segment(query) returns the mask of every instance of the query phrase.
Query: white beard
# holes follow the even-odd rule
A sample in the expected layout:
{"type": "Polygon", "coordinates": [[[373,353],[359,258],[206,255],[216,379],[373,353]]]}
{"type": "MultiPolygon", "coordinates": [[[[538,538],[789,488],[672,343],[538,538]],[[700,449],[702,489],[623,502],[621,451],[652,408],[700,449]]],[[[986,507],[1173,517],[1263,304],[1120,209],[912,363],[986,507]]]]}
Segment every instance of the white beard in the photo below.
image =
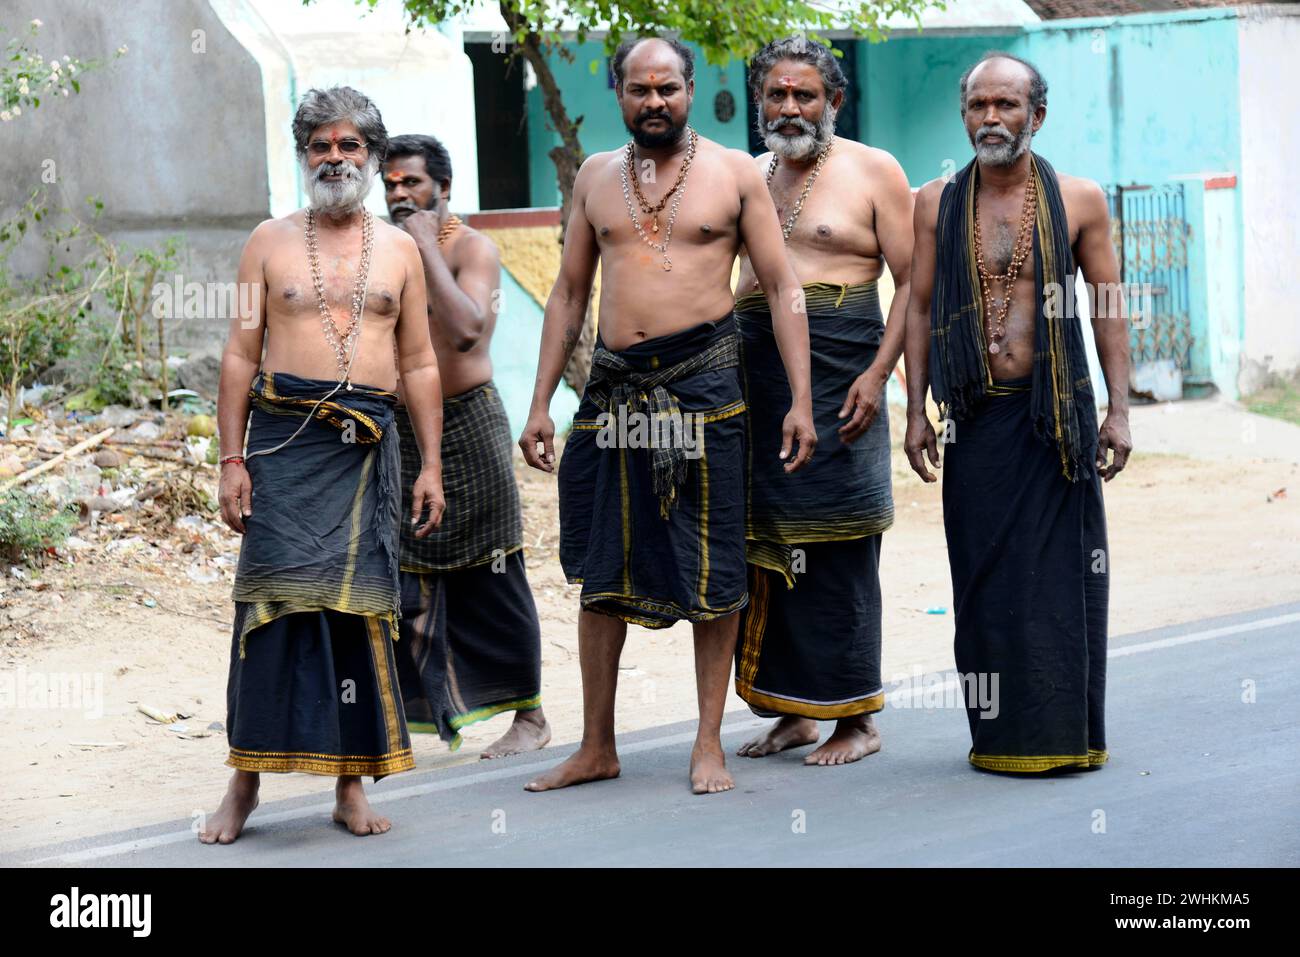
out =
{"type": "Polygon", "coordinates": [[[309,206],[319,212],[331,215],[344,215],[354,213],[360,209],[373,184],[379,165],[377,158],[372,152],[363,167],[358,167],[346,158],[338,165],[342,167],[344,179],[337,182],[327,182],[320,178],[332,164],[322,163],[314,170],[309,168],[307,159],[304,155],[300,162],[309,206]]]}
{"type": "MultiPolygon", "coordinates": [[[[798,162],[809,160],[818,154],[834,135],[835,109],[828,105],[823,113],[815,131],[791,137],[777,132],[775,128],[764,129],[764,145],[780,159],[798,162]]],[[[766,126],[771,127],[779,127],[785,120],[779,118],[766,126]]]]}
{"type": "MultiPolygon", "coordinates": [[[[1011,138],[1001,143],[984,142],[975,146],[976,155],[980,162],[991,167],[1003,167],[1013,165],[1030,148],[1033,134],[1032,125],[1026,125],[1019,136],[1011,138]]],[[[1009,132],[1003,128],[1002,132],[1009,137],[1009,132]]]]}

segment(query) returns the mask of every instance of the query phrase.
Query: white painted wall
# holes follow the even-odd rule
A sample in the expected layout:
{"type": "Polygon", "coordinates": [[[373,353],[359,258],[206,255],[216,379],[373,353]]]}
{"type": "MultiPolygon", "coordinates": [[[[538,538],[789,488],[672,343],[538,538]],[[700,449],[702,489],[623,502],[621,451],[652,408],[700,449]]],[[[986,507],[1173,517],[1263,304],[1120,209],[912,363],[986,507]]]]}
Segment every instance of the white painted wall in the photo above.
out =
{"type": "MultiPolygon", "coordinates": [[[[305,204],[290,126],[298,102],[309,88],[350,85],[375,101],[390,136],[406,133],[426,133],[438,137],[449,149],[454,173],[452,208],[460,212],[478,212],[477,157],[472,69],[460,45],[434,29],[407,32],[400,0],[382,0],[372,12],[350,0],[316,0],[309,6],[283,0],[209,0],[215,6],[253,7],[267,32],[259,41],[245,44],[263,64],[263,80],[267,86],[267,166],[282,178],[286,169],[293,178],[293,193],[273,192],[272,215],[283,215],[305,204]],[[291,63],[290,76],[280,73],[267,49],[283,50],[291,63]]],[[[365,205],[378,215],[386,215],[381,184],[375,183],[365,205]]]]}
{"type": "Polygon", "coordinates": [[[1250,6],[1240,7],[1238,24],[1241,121],[1241,168],[1240,185],[1243,238],[1244,328],[1239,386],[1244,395],[1264,385],[1270,373],[1289,377],[1300,373],[1300,193],[1296,187],[1296,161],[1300,154],[1300,61],[1300,10],[1269,5],[1254,11],[1250,6]]]}

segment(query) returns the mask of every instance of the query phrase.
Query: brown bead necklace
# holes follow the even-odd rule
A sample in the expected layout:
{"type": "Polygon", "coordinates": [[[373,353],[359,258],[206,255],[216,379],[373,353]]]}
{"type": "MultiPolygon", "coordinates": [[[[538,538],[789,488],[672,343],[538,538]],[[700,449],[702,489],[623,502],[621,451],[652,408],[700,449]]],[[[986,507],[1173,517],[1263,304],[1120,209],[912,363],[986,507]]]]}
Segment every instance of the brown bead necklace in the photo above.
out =
{"type": "Polygon", "coordinates": [[[1036,216],[1036,181],[1031,168],[1026,184],[1020,226],[1010,262],[1005,273],[997,274],[991,272],[984,261],[979,214],[979,182],[975,184],[974,205],[974,247],[984,303],[987,327],[988,353],[996,355],[1002,350],[998,340],[1005,336],[1005,322],[1009,314],[1012,290],[1017,280],[1021,268],[1032,250],[1034,220],[1036,216]],[[994,281],[1002,284],[1002,296],[1000,302],[992,296],[991,285],[994,281]]]}
{"type": "Polygon", "coordinates": [[[698,135],[694,129],[687,126],[688,144],[685,156],[674,183],[657,204],[651,205],[641,192],[639,182],[634,170],[634,142],[629,142],[626,147],[626,160],[620,167],[623,193],[629,216],[640,239],[662,256],[662,268],[666,271],[671,271],[671,263],[667,252],[678,211],[686,177],[696,152],[698,135]],[[659,233],[658,216],[671,197],[672,205],[662,242],[657,243],[650,239],[632,205],[633,191],[643,213],[653,216],[652,232],[659,233]]]}

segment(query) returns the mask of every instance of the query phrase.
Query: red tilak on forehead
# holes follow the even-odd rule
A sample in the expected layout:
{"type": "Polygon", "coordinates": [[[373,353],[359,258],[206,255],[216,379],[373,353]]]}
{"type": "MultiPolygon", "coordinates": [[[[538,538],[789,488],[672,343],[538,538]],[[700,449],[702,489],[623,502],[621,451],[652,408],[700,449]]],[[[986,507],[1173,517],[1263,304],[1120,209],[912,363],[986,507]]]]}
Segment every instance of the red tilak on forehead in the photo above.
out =
{"type": "Polygon", "coordinates": [[[788,89],[797,86],[797,81],[792,76],[786,75],[782,75],[779,80],[780,85],[788,89]]]}
{"type": "Polygon", "coordinates": [[[391,172],[385,177],[387,181],[394,183],[400,182],[404,175],[402,172],[398,171],[391,172]]]}

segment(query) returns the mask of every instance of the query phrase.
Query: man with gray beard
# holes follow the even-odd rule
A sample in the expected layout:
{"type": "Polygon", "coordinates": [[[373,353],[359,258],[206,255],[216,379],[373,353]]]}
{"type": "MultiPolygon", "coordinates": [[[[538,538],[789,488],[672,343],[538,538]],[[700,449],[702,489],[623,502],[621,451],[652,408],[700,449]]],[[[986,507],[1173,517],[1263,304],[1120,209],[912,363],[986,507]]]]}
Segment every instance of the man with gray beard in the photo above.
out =
{"type": "Polygon", "coordinates": [[[392,643],[397,638],[400,471],[397,430],[393,424],[398,368],[423,464],[414,480],[412,521],[424,537],[439,523],[443,507],[439,453],[441,394],[437,362],[427,329],[424,272],[417,246],[408,233],[377,220],[362,205],[387,150],[388,138],[375,104],[350,87],[308,91],[293,120],[293,131],[309,202],[307,208],[257,226],[244,248],[237,278],[255,293],[232,322],[223,358],[218,410],[221,448],[219,498],[223,519],[243,537],[233,596],[236,606],[227,697],[229,765],[236,769],[221,805],[199,831],[203,843],[232,843],[257,803],[260,771],[299,771],[337,777],[335,820],[357,835],[384,833],[392,824],[369,807],[360,776],[380,777],[414,767],[398,686],[392,643]]]}
{"type": "Polygon", "coordinates": [[[847,82],[830,48],[797,37],[768,43],[749,64],[758,128],[771,152],[757,158],[782,224],[789,258],[803,288],[811,346],[813,411],[820,452],[803,472],[788,477],[773,467],[772,435],[789,398],[780,375],[768,303],[747,257],[742,258],[736,311],[750,429],[746,529],[750,602],[742,617],[736,660],[736,690],[756,714],[780,718],[771,728],[739,748],[740,756],[758,757],[818,742],[818,720],[836,719],[835,733],[805,757],[805,764],[827,766],[851,763],[880,750],[880,738],[871,715],[883,708],[879,559],[883,532],[893,523],[889,429],[884,387],[902,352],[912,244],[910,187],[900,166],[889,153],[834,135],[836,113],[842,105],[847,82]],[[888,266],[895,288],[888,324],[881,313],[876,282],[888,266]]]}
{"type": "Polygon", "coordinates": [[[1101,484],[1123,470],[1131,449],[1128,422],[1129,332],[1118,290],[1119,277],[1105,194],[1095,182],[1059,173],[1029,146],[1047,116],[1047,85],[1034,65],[1005,53],[989,53],[965,73],[960,82],[961,113],[976,157],[949,181],[931,181],[917,193],[911,294],[907,312],[908,425],[905,446],[912,467],[926,483],[937,479],[925,464],[940,465],[935,431],[927,419],[924,396],[929,385],[945,425],[943,509],[954,595],[956,663],[967,697],[971,765],[986,771],[1031,775],[1100,768],[1107,760],[1103,715],[1107,648],[1108,559],[1101,484]],[[1097,295],[1092,327],[1109,397],[1107,416],[1099,428],[1080,321],[1060,307],[1079,267],[1097,295]]]}

